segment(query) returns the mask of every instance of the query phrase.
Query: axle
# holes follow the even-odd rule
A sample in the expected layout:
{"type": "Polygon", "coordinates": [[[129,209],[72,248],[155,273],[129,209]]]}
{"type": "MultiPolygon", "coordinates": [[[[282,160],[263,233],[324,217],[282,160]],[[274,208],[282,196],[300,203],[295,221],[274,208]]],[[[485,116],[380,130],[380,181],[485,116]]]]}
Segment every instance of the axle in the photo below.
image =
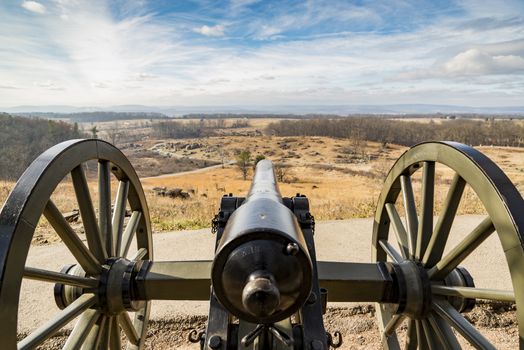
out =
{"type": "MultiPolygon", "coordinates": [[[[145,261],[143,266],[137,274],[135,281],[136,294],[137,298],[145,300],[209,300],[209,288],[211,284],[210,276],[212,261],[189,261],[153,262],[145,261]]],[[[361,263],[325,262],[321,261],[317,263],[320,286],[329,291],[329,301],[336,302],[395,302],[395,297],[391,290],[393,283],[393,278],[384,264],[361,263]]]]}
{"type": "MultiPolygon", "coordinates": [[[[428,283],[416,286],[411,282],[424,280],[415,266],[411,267],[404,264],[384,263],[362,263],[318,261],[317,265],[320,287],[328,293],[328,302],[347,302],[386,303],[397,304],[399,313],[415,313],[418,301],[424,300],[423,295],[430,288],[439,288],[444,290],[448,287],[474,287],[471,277],[463,267],[456,268],[450,275],[455,277],[446,280],[446,285],[436,285],[428,283]],[[410,295],[417,296],[410,299],[410,295]]],[[[121,259],[112,263],[98,287],[99,293],[105,297],[100,299],[110,307],[117,305],[130,311],[136,310],[136,304],[149,300],[209,300],[210,296],[212,260],[196,261],[173,261],[155,262],[147,260],[132,264],[121,259]],[[124,272],[125,278],[118,278],[124,272]],[[123,295],[116,295],[117,291],[123,295]]],[[[82,294],[82,288],[57,284],[55,290],[61,292],[55,296],[60,307],[63,308],[71,303],[82,294]]],[[[454,294],[448,297],[459,311],[471,310],[476,300],[454,294]]],[[[82,275],[83,271],[77,267],[68,266],[66,271],[73,276],[82,275]]],[[[308,298],[321,297],[315,295],[308,298]]]]}

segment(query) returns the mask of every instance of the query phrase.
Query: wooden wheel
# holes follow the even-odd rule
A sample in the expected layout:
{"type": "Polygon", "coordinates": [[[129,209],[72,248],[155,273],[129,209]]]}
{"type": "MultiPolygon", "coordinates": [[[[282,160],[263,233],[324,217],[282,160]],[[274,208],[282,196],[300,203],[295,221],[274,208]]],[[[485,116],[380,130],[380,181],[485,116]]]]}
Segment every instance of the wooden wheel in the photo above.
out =
{"type": "Polygon", "coordinates": [[[123,154],[113,146],[100,140],[71,140],[54,146],[38,157],[22,175],[6,202],[0,214],[0,309],[2,349],[34,349],[77,317],[76,323],[65,344],[64,349],[121,348],[121,329],[128,339],[128,349],[139,349],[143,347],[149,312],[149,302],[130,302],[126,297],[126,276],[130,276],[143,259],[152,259],[152,241],[148,209],[140,182],[132,166],[123,154]],[[49,288],[54,289],[58,305],[63,309],[56,316],[39,327],[17,343],[17,326],[21,283],[24,278],[48,282],[49,288]],[[63,266],[72,263],[60,272],[25,265],[32,238],[42,213],[76,261],[64,261],[63,266]],[[53,192],[66,176],[70,177],[80,212],[87,246],[80,238],[51,199],[53,192]],[[88,161],[95,161],[98,165],[98,217],[91,197],[83,164],[88,161]],[[112,211],[111,179],[118,183],[112,211]],[[132,257],[128,257],[131,243],[136,241],[136,252],[132,257]],[[126,205],[130,210],[131,216],[125,225],[126,205]]]}
{"type": "MultiPolygon", "coordinates": [[[[524,202],[520,194],[503,172],[488,158],[471,147],[451,142],[433,142],[416,145],[402,155],[389,172],[377,205],[373,233],[373,261],[390,261],[400,285],[405,287],[400,291],[402,303],[396,304],[376,304],[379,327],[385,349],[458,349],[461,343],[469,343],[476,349],[494,349],[493,345],[462,314],[473,307],[476,299],[516,302],[520,349],[524,347],[524,202]],[[474,287],[475,275],[458,266],[496,231],[505,260],[499,262],[508,266],[511,282],[509,290],[474,287]],[[451,240],[450,232],[462,197],[467,186],[476,194],[487,215],[458,239],[451,240]],[[436,181],[435,168],[439,171],[453,172],[453,177],[448,186],[447,195],[440,208],[440,212],[434,224],[434,216],[436,187],[441,185],[436,181]],[[400,344],[398,334],[401,324],[407,320],[406,344],[400,344]],[[412,180],[419,171],[420,176],[420,195],[415,191],[412,180]]],[[[488,272],[491,267],[486,263],[484,267],[488,272]]]]}

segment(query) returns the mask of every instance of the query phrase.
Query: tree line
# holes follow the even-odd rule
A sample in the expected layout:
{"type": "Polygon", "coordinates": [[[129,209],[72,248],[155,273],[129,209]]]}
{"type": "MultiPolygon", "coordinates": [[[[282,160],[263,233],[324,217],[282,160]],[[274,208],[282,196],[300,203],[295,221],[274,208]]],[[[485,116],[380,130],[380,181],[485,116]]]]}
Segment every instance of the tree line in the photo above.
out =
{"type": "Polygon", "coordinates": [[[64,113],[41,112],[23,113],[17,114],[26,117],[31,117],[51,119],[66,119],[78,122],[100,122],[120,120],[152,119],[168,119],[168,116],[164,114],[155,112],[124,112],[102,111],[95,112],[86,112],[64,113]]]}
{"type": "Polygon", "coordinates": [[[0,113],[0,180],[16,180],[35,158],[48,148],[60,142],[70,139],[85,137],[79,130],[77,124],[71,124],[60,121],[55,121],[31,118],[16,117],[5,113],[0,113]]]}
{"type": "Polygon", "coordinates": [[[303,120],[298,121],[286,120],[270,123],[266,129],[266,133],[279,136],[322,136],[357,139],[410,146],[421,142],[433,140],[451,140],[471,145],[491,145],[524,147],[524,124],[508,120],[493,119],[483,120],[448,120],[438,123],[431,121],[427,123],[404,121],[370,117],[364,118],[351,117],[343,119],[325,119],[303,120]]]}
{"type": "Polygon", "coordinates": [[[176,121],[160,121],[152,124],[152,132],[155,137],[160,138],[196,138],[204,136],[206,130],[205,126],[203,122],[193,121],[186,122],[176,121]]]}
{"type": "Polygon", "coordinates": [[[215,135],[217,130],[229,128],[230,129],[250,127],[250,123],[247,118],[235,119],[232,121],[218,118],[216,119],[200,119],[199,121],[193,120],[189,121],[173,120],[160,121],[152,123],[152,135],[157,138],[195,138],[211,136],[215,135]]]}

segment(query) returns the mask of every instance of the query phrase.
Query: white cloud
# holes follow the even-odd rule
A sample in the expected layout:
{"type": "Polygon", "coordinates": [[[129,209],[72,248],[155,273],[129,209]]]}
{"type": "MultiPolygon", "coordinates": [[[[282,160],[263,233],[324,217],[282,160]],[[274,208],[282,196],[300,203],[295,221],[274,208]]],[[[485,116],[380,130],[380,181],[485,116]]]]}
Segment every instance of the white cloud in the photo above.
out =
{"type": "Polygon", "coordinates": [[[105,89],[110,87],[110,84],[108,82],[100,81],[95,81],[91,83],[91,86],[98,89],[105,89]]]}
{"type": "Polygon", "coordinates": [[[22,5],[21,6],[27,10],[35,13],[42,14],[46,13],[46,7],[40,3],[35,1],[23,1],[22,5]]]}
{"type": "Polygon", "coordinates": [[[230,5],[235,8],[238,7],[243,7],[251,5],[256,3],[260,1],[261,0],[230,0],[230,5]]]}
{"type": "Polygon", "coordinates": [[[134,75],[128,80],[137,81],[143,81],[157,78],[157,76],[153,74],[145,73],[139,73],[134,75]]]}
{"type": "Polygon", "coordinates": [[[452,58],[444,64],[444,72],[451,75],[477,75],[500,74],[512,74],[524,71],[524,57],[513,55],[503,55],[493,56],[478,49],[470,49],[460,53],[452,58]]]}
{"type": "Polygon", "coordinates": [[[54,82],[47,80],[48,81],[40,82],[35,82],[32,84],[36,87],[45,89],[50,90],[64,90],[64,88],[60,86],[59,86],[54,82]]]}
{"type": "Polygon", "coordinates": [[[219,25],[211,26],[203,25],[202,27],[196,28],[193,29],[194,32],[207,36],[217,37],[224,36],[224,32],[225,28],[223,25],[219,25]]]}
{"type": "Polygon", "coordinates": [[[16,13],[3,12],[0,26],[0,68],[1,84],[0,105],[39,104],[113,105],[130,103],[149,104],[192,104],[196,105],[225,104],[358,103],[449,103],[459,98],[466,103],[518,104],[524,94],[524,23],[494,15],[497,25],[486,26],[482,31],[471,30],[471,25],[460,26],[477,17],[449,18],[405,32],[380,33],[371,31],[310,34],[301,38],[289,36],[284,40],[268,40],[252,45],[243,41],[244,37],[231,37],[243,29],[248,38],[275,39],[313,21],[362,17],[376,22],[381,20],[372,10],[343,8],[340,1],[327,11],[312,7],[309,14],[282,13],[266,21],[252,17],[239,24],[229,18],[219,21],[222,25],[197,27],[194,31],[207,36],[229,36],[210,44],[205,40],[188,40],[186,30],[216,19],[208,17],[192,18],[180,26],[172,20],[158,20],[158,16],[131,12],[117,19],[106,1],[94,0],[88,2],[59,0],[48,7],[46,12],[55,16],[35,16],[29,26],[26,18],[16,13]],[[59,20],[60,15],[68,16],[66,21],[59,20]],[[55,89],[64,89],[63,93],[56,93],[55,89]]]}

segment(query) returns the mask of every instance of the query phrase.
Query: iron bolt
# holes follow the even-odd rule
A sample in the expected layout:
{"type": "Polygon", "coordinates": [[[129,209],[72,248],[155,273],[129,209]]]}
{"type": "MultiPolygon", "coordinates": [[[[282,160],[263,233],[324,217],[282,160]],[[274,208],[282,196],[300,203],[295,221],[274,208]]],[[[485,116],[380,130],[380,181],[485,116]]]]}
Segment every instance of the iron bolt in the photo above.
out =
{"type": "Polygon", "coordinates": [[[321,341],[319,340],[313,340],[311,343],[311,349],[314,350],[324,350],[324,347],[321,341]]]}
{"type": "Polygon", "coordinates": [[[293,242],[291,243],[289,243],[286,247],[286,253],[289,255],[295,255],[298,253],[299,249],[299,247],[297,243],[293,242]]]}
{"type": "Polygon", "coordinates": [[[217,335],[213,335],[209,340],[208,342],[208,346],[212,349],[219,349],[221,346],[221,337],[217,335]]]}

